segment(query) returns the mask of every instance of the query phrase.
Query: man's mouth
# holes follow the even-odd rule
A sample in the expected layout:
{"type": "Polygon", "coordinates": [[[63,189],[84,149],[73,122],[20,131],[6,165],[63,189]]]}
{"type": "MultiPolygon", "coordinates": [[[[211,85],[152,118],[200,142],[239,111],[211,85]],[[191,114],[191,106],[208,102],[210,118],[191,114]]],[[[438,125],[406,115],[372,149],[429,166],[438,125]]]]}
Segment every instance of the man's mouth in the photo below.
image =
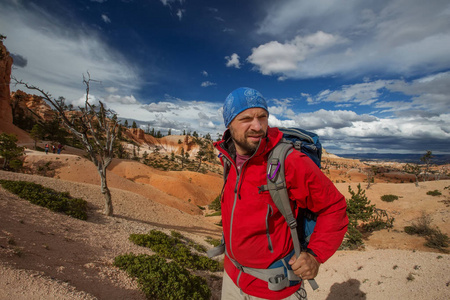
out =
{"type": "Polygon", "coordinates": [[[252,141],[259,141],[262,137],[262,135],[249,135],[248,138],[252,141]]]}

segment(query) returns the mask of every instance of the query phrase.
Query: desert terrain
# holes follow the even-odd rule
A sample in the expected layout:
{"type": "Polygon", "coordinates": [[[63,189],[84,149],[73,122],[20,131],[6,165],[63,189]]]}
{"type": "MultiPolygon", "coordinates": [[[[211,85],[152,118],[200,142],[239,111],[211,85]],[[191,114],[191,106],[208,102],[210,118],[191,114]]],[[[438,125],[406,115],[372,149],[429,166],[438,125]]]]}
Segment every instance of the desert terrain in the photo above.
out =
{"type": "MultiPolygon", "coordinates": [[[[199,206],[205,207],[220,193],[222,177],[218,174],[208,173],[161,171],[131,160],[115,160],[108,169],[108,184],[111,189],[114,207],[114,217],[107,217],[102,214],[104,200],[99,187],[99,177],[93,164],[82,156],[78,150],[69,147],[60,155],[32,150],[32,144],[23,143],[27,146],[25,163],[29,166],[47,165],[52,167],[43,175],[14,173],[0,170],[0,179],[23,180],[35,182],[59,191],[68,191],[72,196],[82,198],[88,202],[89,210],[88,221],[81,221],[32,204],[0,188],[0,299],[145,299],[134,280],[124,272],[111,265],[115,256],[127,253],[153,253],[148,249],[136,246],[127,239],[131,233],[146,233],[153,229],[169,232],[175,230],[208,248],[213,247],[205,242],[206,237],[220,238],[221,228],[216,225],[220,217],[206,217],[208,210],[200,210],[199,206]]],[[[384,209],[395,218],[393,229],[377,231],[366,237],[364,249],[356,251],[339,251],[321,267],[317,280],[320,287],[316,292],[307,287],[309,299],[448,299],[450,295],[450,255],[423,246],[425,238],[405,234],[403,228],[413,222],[424,213],[430,215],[433,226],[438,226],[443,233],[450,234],[448,222],[449,210],[449,190],[444,188],[450,186],[450,180],[420,182],[418,187],[407,179],[404,183],[389,183],[390,179],[379,178],[365,191],[370,201],[379,208],[384,209]],[[382,202],[379,197],[386,194],[395,194],[400,198],[393,202],[382,202]],[[443,195],[435,197],[425,194],[431,190],[439,190],[443,195]]],[[[339,172],[330,167],[328,176],[333,180],[340,191],[348,198],[348,186],[355,190],[359,182],[365,188],[365,175],[357,170],[362,168],[361,161],[345,160],[329,155],[326,159],[340,163],[339,172]]],[[[213,299],[220,299],[220,271],[217,280],[208,281],[213,293],[213,299]]]]}

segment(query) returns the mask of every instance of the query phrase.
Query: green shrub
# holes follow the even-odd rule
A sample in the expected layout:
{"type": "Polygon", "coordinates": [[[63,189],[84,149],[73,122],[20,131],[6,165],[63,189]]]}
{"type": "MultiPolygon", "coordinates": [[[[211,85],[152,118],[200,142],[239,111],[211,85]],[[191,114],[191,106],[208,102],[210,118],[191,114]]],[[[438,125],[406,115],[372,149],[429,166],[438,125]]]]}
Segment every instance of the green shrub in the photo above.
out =
{"type": "Polygon", "coordinates": [[[358,189],[356,192],[352,190],[350,186],[348,188],[351,198],[346,200],[347,204],[347,213],[349,221],[348,229],[343,242],[340,249],[356,249],[363,245],[362,234],[358,229],[359,221],[368,221],[372,215],[374,210],[375,206],[370,204],[370,200],[368,200],[364,190],[361,189],[360,183],[357,187],[358,189]]]}
{"type": "Polygon", "coordinates": [[[139,255],[129,254],[115,257],[114,265],[125,271],[131,276],[136,278],[142,290],[148,299],[171,300],[200,299],[210,299],[211,292],[204,278],[193,275],[187,270],[183,268],[176,262],[171,262],[167,263],[165,259],[155,255],[150,256],[143,254],[139,255]]]}
{"type": "Polygon", "coordinates": [[[394,200],[398,200],[398,196],[390,194],[386,195],[381,196],[381,200],[387,202],[393,202],[394,200]]]}
{"type": "Polygon", "coordinates": [[[357,249],[363,245],[362,234],[356,227],[352,226],[351,227],[349,223],[348,229],[343,242],[340,247],[340,249],[346,249],[353,250],[357,249]]]}
{"type": "Polygon", "coordinates": [[[434,191],[429,191],[425,194],[433,196],[439,196],[443,194],[441,192],[437,190],[432,190],[434,191]]]}
{"type": "Polygon", "coordinates": [[[66,192],[61,193],[49,188],[44,187],[41,185],[30,182],[22,181],[18,181],[0,180],[0,184],[9,191],[17,195],[21,198],[29,201],[34,204],[44,207],[56,212],[61,212],[72,217],[83,220],[87,220],[87,203],[85,200],[78,198],[73,198],[66,192]]]}
{"type": "Polygon", "coordinates": [[[219,262],[198,254],[192,253],[188,247],[178,238],[169,236],[162,232],[153,229],[149,234],[131,234],[129,238],[132,242],[140,246],[148,247],[149,248],[164,258],[173,259],[181,265],[188,268],[198,270],[207,270],[215,272],[221,270],[222,266],[219,262]]]}
{"type": "MultiPolygon", "coordinates": [[[[364,245],[362,231],[371,232],[377,230],[392,228],[393,226],[394,218],[390,217],[386,211],[386,210],[377,209],[370,201],[365,194],[365,190],[362,190],[360,184],[358,184],[356,192],[352,190],[350,186],[348,188],[351,195],[351,199],[347,199],[347,213],[349,221],[347,232],[340,249],[356,249],[364,245]]],[[[390,195],[395,197],[394,195],[390,195]]]]}
{"type": "Polygon", "coordinates": [[[216,212],[209,214],[205,215],[205,217],[222,216],[221,215],[221,211],[216,211],[216,212]]]}
{"type": "Polygon", "coordinates": [[[207,242],[215,247],[219,245],[220,245],[221,241],[221,239],[214,239],[210,237],[208,237],[206,238],[206,242],[207,242]]]}
{"type": "Polygon", "coordinates": [[[216,197],[211,204],[208,205],[209,209],[217,211],[221,211],[221,206],[220,195],[216,197]]]}

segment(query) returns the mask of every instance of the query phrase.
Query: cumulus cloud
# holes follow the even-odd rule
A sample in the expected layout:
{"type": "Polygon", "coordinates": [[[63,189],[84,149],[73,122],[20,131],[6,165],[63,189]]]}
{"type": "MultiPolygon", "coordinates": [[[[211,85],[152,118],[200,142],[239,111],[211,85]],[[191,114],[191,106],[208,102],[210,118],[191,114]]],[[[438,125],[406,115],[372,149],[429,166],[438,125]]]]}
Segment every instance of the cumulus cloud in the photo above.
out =
{"type": "Polygon", "coordinates": [[[209,75],[207,71],[203,70],[201,73],[203,76],[208,77],[209,75]]]}
{"type": "Polygon", "coordinates": [[[203,87],[207,87],[216,85],[218,84],[208,81],[204,81],[206,82],[202,82],[201,85],[203,87]]]}
{"type": "Polygon", "coordinates": [[[241,64],[240,63],[239,59],[240,59],[239,55],[235,53],[234,52],[231,56],[227,56],[225,57],[226,61],[226,66],[229,67],[233,67],[239,69],[241,64]]]}
{"type": "Polygon", "coordinates": [[[447,111],[450,106],[450,99],[448,96],[450,93],[450,72],[442,72],[430,76],[420,77],[412,81],[408,81],[404,79],[386,80],[378,80],[370,82],[366,82],[343,86],[339,89],[335,90],[326,89],[319,92],[315,95],[303,93],[300,95],[306,99],[308,104],[318,104],[324,102],[332,102],[338,107],[350,107],[354,105],[364,105],[379,109],[378,113],[397,112],[401,112],[402,115],[406,115],[408,111],[412,111],[414,116],[419,111],[435,113],[441,113],[447,111]],[[384,100],[386,94],[390,94],[389,101],[384,100]]]}
{"type": "Polygon", "coordinates": [[[280,74],[284,74],[287,76],[290,74],[295,74],[298,69],[301,68],[300,63],[309,57],[330,49],[339,44],[340,44],[346,41],[338,36],[336,36],[321,31],[307,36],[297,36],[292,40],[285,43],[280,43],[275,40],[252,49],[252,54],[246,59],[251,63],[265,75],[280,74]]]}
{"type": "Polygon", "coordinates": [[[336,75],[356,76],[369,73],[412,76],[445,70],[450,67],[450,57],[447,52],[450,47],[450,11],[446,2],[437,0],[428,1],[382,0],[373,2],[347,1],[345,6],[331,0],[311,1],[281,0],[266,8],[266,17],[260,24],[258,33],[272,36],[272,40],[254,48],[248,59],[263,75],[280,75],[291,78],[307,78],[336,75]],[[330,44],[320,45],[309,42],[304,38],[320,34],[332,39],[325,40],[330,44]]]}
{"type": "Polygon", "coordinates": [[[448,151],[448,141],[450,137],[450,114],[405,116],[396,118],[380,118],[365,114],[360,115],[353,111],[344,110],[338,111],[332,111],[321,109],[313,112],[296,114],[295,118],[282,120],[277,113],[270,107],[269,125],[279,127],[300,127],[314,132],[318,134],[325,148],[329,151],[336,154],[345,153],[369,152],[388,153],[396,152],[405,153],[417,153],[432,149],[434,153],[444,153],[448,151]]]}
{"type": "Polygon", "coordinates": [[[125,104],[121,102],[108,103],[108,107],[120,113],[119,117],[122,119],[132,119],[142,126],[149,124],[157,130],[165,131],[171,128],[173,133],[177,132],[180,133],[184,130],[196,131],[200,134],[223,132],[225,128],[223,124],[221,112],[221,104],[217,104],[205,102],[193,101],[187,101],[166,95],[165,101],[158,101],[148,104],[125,104]]]}

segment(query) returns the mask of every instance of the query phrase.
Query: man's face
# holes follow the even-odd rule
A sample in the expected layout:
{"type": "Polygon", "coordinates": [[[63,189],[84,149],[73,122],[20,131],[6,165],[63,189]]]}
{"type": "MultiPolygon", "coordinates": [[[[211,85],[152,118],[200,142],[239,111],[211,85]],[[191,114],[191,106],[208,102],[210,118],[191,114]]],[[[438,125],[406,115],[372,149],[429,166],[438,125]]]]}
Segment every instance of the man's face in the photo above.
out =
{"type": "Polygon", "coordinates": [[[250,155],[255,152],[261,138],[265,137],[267,133],[268,123],[268,112],[262,108],[250,108],[237,115],[229,125],[230,132],[236,147],[237,152],[242,155],[250,155]]]}

